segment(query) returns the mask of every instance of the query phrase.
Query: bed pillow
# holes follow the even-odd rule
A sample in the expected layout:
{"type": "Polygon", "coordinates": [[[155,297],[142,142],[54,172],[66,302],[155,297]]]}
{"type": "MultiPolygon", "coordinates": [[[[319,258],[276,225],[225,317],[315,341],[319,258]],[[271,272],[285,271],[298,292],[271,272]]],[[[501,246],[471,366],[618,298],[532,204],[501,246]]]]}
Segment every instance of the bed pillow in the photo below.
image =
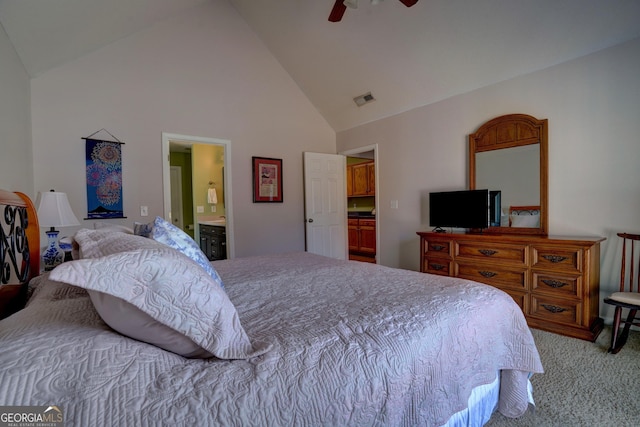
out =
{"type": "Polygon", "coordinates": [[[154,240],[162,243],[179,251],[196,262],[215,280],[220,283],[220,286],[224,288],[223,283],[217,272],[212,266],[208,259],[194,240],[187,234],[179,228],[169,222],[158,216],[154,220],[149,237],[154,240]]]}
{"type": "Polygon", "coordinates": [[[134,234],[140,236],[149,238],[151,233],[153,223],[146,223],[134,222],[134,234]]]}
{"type": "Polygon", "coordinates": [[[109,231],[116,232],[121,232],[129,234],[134,234],[134,230],[129,227],[117,224],[110,224],[112,223],[98,221],[94,223],[94,229],[99,230],[109,231]]]}
{"type": "Polygon", "coordinates": [[[143,249],[147,248],[151,249],[159,247],[159,243],[143,237],[131,234],[115,232],[108,229],[90,230],[92,229],[79,229],[74,236],[74,241],[79,245],[79,250],[80,258],[96,258],[121,252],[138,249],[143,249]]]}
{"type": "Polygon", "coordinates": [[[159,243],[145,239],[158,247],[123,251],[95,258],[87,258],[61,264],[49,274],[50,279],[78,286],[88,290],[98,312],[107,324],[122,334],[157,346],[186,357],[206,358],[213,356],[222,359],[245,359],[261,355],[271,348],[267,345],[254,346],[241,325],[236,309],[220,286],[201,268],[193,261],[179,252],[159,243]]]}
{"type": "Polygon", "coordinates": [[[540,226],[540,214],[532,215],[528,215],[522,214],[524,215],[511,215],[511,226],[513,227],[520,228],[524,227],[526,228],[531,227],[536,228],[540,226]]]}

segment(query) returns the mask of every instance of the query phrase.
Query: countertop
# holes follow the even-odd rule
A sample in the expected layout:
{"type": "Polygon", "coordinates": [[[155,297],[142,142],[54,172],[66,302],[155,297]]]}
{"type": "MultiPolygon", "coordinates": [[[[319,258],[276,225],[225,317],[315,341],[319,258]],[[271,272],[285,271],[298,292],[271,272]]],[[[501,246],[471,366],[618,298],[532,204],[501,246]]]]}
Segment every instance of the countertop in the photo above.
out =
{"type": "Polygon", "coordinates": [[[198,219],[198,224],[203,225],[217,226],[221,226],[226,227],[226,218],[217,218],[213,219],[198,219]]]}
{"type": "Polygon", "coordinates": [[[369,211],[365,212],[361,211],[351,211],[353,212],[348,212],[348,218],[354,219],[355,218],[371,219],[375,219],[376,216],[370,212],[369,211]]]}

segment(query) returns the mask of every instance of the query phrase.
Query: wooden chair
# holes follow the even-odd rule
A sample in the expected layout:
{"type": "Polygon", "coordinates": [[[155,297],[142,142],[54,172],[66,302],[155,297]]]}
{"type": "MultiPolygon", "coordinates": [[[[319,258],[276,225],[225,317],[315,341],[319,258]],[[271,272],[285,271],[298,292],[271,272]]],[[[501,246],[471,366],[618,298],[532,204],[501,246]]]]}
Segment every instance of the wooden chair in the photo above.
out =
{"type": "Polygon", "coordinates": [[[640,235],[636,234],[618,233],[617,235],[623,239],[620,280],[620,285],[619,292],[612,293],[608,298],[604,298],[604,302],[615,306],[611,345],[608,351],[613,354],[618,353],[626,343],[631,325],[640,327],[640,318],[635,316],[640,308],[640,254],[636,255],[636,250],[640,248],[640,235]],[[623,307],[629,311],[626,321],[621,321],[623,307]],[[621,333],[618,334],[621,322],[625,324],[621,333]]]}

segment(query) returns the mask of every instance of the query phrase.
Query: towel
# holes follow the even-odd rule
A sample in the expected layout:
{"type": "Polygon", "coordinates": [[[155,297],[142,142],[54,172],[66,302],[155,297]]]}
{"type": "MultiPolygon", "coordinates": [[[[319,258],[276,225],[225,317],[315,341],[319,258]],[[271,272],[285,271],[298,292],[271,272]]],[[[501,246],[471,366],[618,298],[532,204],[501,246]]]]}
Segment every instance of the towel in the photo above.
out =
{"type": "Polygon", "coordinates": [[[217,196],[216,189],[214,188],[209,188],[208,190],[207,199],[209,204],[217,204],[217,196]]]}

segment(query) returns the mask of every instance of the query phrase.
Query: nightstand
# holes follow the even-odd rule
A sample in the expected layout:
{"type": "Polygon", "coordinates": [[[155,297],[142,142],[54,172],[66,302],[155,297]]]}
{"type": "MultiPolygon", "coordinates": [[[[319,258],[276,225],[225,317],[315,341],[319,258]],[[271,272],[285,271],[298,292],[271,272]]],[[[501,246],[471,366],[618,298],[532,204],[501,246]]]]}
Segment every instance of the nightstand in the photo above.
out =
{"type": "Polygon", "coordinates": [[[27,285],[14,284],[0,285],[0,320],[10,315],[23,308],[26,302],[26,297],[27,285]]]}

